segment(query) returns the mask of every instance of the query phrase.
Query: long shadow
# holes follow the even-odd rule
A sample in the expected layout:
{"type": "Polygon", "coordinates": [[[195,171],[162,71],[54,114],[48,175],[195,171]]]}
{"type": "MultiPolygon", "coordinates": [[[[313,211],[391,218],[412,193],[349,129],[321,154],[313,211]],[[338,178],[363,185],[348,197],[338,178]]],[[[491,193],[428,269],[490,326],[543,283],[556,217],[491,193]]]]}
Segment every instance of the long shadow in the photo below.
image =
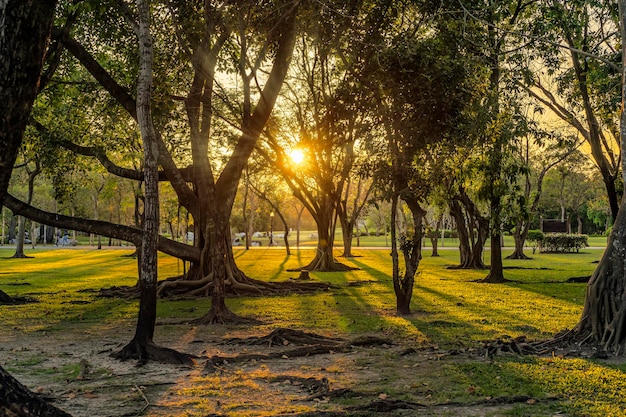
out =
{"type": "Polygon", "coordinates": [[[280,263],[276,273],[269,277],[269,281],[272,282],[272,281],[276,281],[280,275],[281,274],[285,271],[285,266],[289,260],[290,256],[285,254],[285,256],[282,262],[280,263]]]}

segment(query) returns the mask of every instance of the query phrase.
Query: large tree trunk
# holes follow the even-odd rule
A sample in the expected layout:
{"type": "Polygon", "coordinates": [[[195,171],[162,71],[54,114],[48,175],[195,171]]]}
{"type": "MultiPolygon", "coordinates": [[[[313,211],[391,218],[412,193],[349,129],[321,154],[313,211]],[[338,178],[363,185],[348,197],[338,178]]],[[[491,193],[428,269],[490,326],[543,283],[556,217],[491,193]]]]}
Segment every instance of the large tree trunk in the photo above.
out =
{"type": "Polygon", "coordinates": [[[623,200],[614,225],[605,251],[588,284],[584,308],[581,319],[574,330],[579,340],[591,340],[598,344],[602,349],[619,354],[625,353],[626,341],[626,304],[623,297],[626,292],[626,233],[626,205],[623,200]]]}
{"type": "MultiPolygon", "coordinates": [[[[594,342],[606,351],[622,354],[626,351],[626,303],[624,299],[626,287],[626,200],[623,198],[604,253],[597,267],[588,283],[584,309],[581,318],[574,331],[577,337],[581,340],[594,342]]],[[[626,0],[619,0],[619,6],[620,32],[622,40],[622,105],[620,117],[620,129],[622,160],[622,179],[626,180],[626,108],[626,50],[626,0]]]]}
{"type": "MultiPolygon", "coordinates": [[[[0,207],[4,201],[13,166],[22,141],[23,135],[38,88],[38,83],[43,63],[43,59],[56,4],[55,0],[9,0],[0,3],[0,115],[0,190],[0,207]]],[[[23,417],[66,417],[70,415],[45,402],[31,392],[0,367],[0,415],[23,417]]]]}
{"type": "Polygon", "coordinates": [[[302,268],[303,270],[324,272],[353,270],[353,268],[336,261],[334,254],[334,233],[335,229],[333,221],[334,204],[329,198],[325,198],[320,206],[322,208],[316,213],[312,213],[316,221],[318,236],[318,242],[314,259],[307,265],[302,268]]]}
{"type": "Polygon", "coordinates": [[[43,59],[50,32],[56,0],[8,0],[0,3],[0,115],[0,185],[0,204],[3,200],[8,185],[11,173],[38,88],[38,83],[43,63],[43,59]]]}
{"type": "Polygon", "coordinates": [[[0,416],[13,417],[71,417],[71,415],[44,401],[14,378],[0,366],[0,416]]]}

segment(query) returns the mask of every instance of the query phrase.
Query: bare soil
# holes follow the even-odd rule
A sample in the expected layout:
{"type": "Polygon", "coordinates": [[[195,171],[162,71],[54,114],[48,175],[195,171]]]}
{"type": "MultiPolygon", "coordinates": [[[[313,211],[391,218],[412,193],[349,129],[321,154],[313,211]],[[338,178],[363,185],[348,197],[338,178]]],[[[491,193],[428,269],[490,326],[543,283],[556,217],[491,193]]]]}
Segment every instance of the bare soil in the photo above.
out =
{"type": "Polygon", "coordinates": [[[223,343],[225,338],[243,338],[266,335],[272,330],[262,326],[238,327],[207,325],[161,325],[157,327],[155,343],[199,356],[194,366],[177,366],[154,363],[138,366],[132,362],[120,362],[110,357],[111,353],[122,348],[133,336],[133,323],[129,322],[120,327],[104,328],[78,324],[71,331],[24,333],[17,329],[0,329],[0,363],[25,385],[76,417],[169,416],[272,416],[280,415],[327,416],[499,416],[517,403],[534,400],[521,397],[496,400],[476,397],[476,401],[462,404],[437,400],[438,381],[445,383],[445,366],[456,361],[481,360],[470,355],[452,356],[436,349],[417,346],[408,341],[391,345],[359,346],[346,350],[296,357],[277,355],[269,359],[229,361],[229,357],[290,351],[297,347],[288,341],[271,344],[223,343]],[[211,368],[206,366],[209,358],[214,357],[227,358],[211,368]]]}

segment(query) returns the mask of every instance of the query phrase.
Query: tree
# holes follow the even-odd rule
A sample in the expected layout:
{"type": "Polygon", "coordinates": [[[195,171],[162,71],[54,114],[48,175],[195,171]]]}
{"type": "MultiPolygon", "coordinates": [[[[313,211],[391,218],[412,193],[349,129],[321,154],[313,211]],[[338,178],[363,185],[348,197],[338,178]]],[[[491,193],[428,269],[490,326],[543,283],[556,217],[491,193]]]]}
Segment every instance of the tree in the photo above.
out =
{"type": "Polygon", "coordinates": [[[357,174],[357,179],[349,178],[348,180],[345,193],[338,206],[338,217],[341,223],[343,240],[344,251],[341,257],[353,257],[352,250],[352,243],[354,235],[354,229],[356,228],[358,242],[360,232],[358,223],[364,208],[368,202],[375,186],[374,180],[365,176],[363,173],[357,174]]]}
{"type": "MultiPolygon", "coordinates": [[[[29,160],[25,163],[24,167],[28,175],[27,185],[28,183],[28,190],[27,203],[31,205],[33,198],[35,178],[43,171],[39,162],[40,161],[34,160],[34,167],[29,167],[29,160]]],[[[26,233],[25,218],[19,215],[18,228],[18,234],[16,240],[16,251],[12,258],[27,258],[24,252],[24,246],[26,233]]],[[[35,239],[35,236],[31,236],[32,239],[35,239]]]]}
{"type": "MultiPolygon", "coordinates": [[[[191,247],[163,238],[158,239],[159,249],[193,263],[184,280],[166,282],[159,286],[159,293],[188,292],[213,296],[212,308],[204,319],[213,322],[221,322],[235,318],[227,308],[224,299],[227,285],[231,291],[261,293],[260,287],[275,289],[278,285],[254,281],[236,267],[230,241],[229,219],[242,172],[270,115],[287,70],[293,49],[299,2],[287,0],[258,5],[254,2],[217,6],[207,3],[167,2],[170,12],[158,15],[155,31],[159,36],[155,42],[161,47],[158,61],[154,100],[156,135],[159,148],[160,179],[169,181],[181,203],[194,219],[196,246],[191,247]],[[227,157],[214,151],[228,146],[231,152],[227,157]],[[185,53],[180,57],[171,44],[178,44],[185,53]],[[174,76],[172,68],[184,72],[184,77],[174,76]],[[188,87],[188,94],[181,98],[178,92],[188,87]],[[192,160],[192,164],[182,168],[178,165],[192,160]],[[236,103],[230,98],[240,98],[242,103],[236,103]],[[189,141],[180,141],[184,135],[189,141]]],[[[75,32],[81,42],[66,30],[55,30],[55,36],[131,119],[137,119],[135,100],[103,65],[116,69],[108,60],[134,56],[134,48],[125,44],[128,35],[123,27],[103,25],[101,34],[111,35],[110,31],[120,31],[111,44],[118,48],[98,57],[107,62],[99,63],[94,52],[101,50],[107,42],[99,42],[87,26],[75,32]],[[95,48],[91,54],[87,47],[95,48]]],[[[127,240],[140,246],[142,230],[97,220],[86,221],[45,213],[11,198],[7,203],[12,209],[37,218],[42,222],[127,240]]],[[[100,144],[77,144],[61,139],[60,144],[74,152],[97,159],[110,173],[139,181],[144,180],[143,173],[120,165],[110,158],[100,144]]],[[[110,12],[119,15],[125,8],[116,3],[92,9],[91,13],[103,13],[102,19],[88,20],[80,24],[101,24],[111,18],[110,12]]],[[[120,82],[132,79],[133,67],[126,73],[118,74],[120,82]]],[[[118,116],[117,122],[128,126],[128,119],[118,116]]]]}
{"type": "MultiPolygon", "coordinates": [[[[321,271],[349,270],[348,266],[336,261],[333,252],[338,219],[345,222],[348,214],[343,212],[342,202],[348,191],[351,176],[355,175],[354,168],[359,152],[373,126],[368,107],[365,103],[366,96],[354,76],[360,72],[363,64],[357,50],[352,47],[351,37],[360,35],[361,25],[359,17],[364,7],[359,1],[352,4],[345,4],[307,31],[298,43],[294,73],[288,80],[288,89],[282,96],[290,108],[267,131],[267,148],[260,150],[273,167],[277,168],[297,199],[301,201],[316,222],[318,241],[314,259],[301,269],[321,271]],[[304,160],[300,163],[294,163],[288,155],[295,150],[302,152],[304,160]]],[[[367,20],[375,32],[384,25],[385,19],[376,22],[374,16],[384,16],[384,6],[375,10],[367,20]]],[[[351,236],[351,227],[346,223],[342,232],[351,236]]]]}
{"type": "Polygon", "coordinates": [[[518,146],[520,158],[526,168],[521,177],[521,189],[519,194],[511,196],[515,207],[519,208],[515,221],[515,227],[513,233],[515,245],[514,252],[506,259],[529,259],[524,253],[524,246],[532,221],[532,217],[537,214],[543,191],[544,178],[549,171],[575,152],[578,147],[572,139],[568,141],[555,134],[535,130],[519,140],[523,143],[518,146]],[[531,179],[531,170],[534,174],[531,179]]]}
{"type": "Polygon", "coordinates": [[[544,17],[544,38],[554,42],[536,50],[541,57],[546,71],[533,73],[526,77],[527,92],[539,103],[574,128],[589,145],[594,162],[602,176],[613,218],[617,216],[619,204],[619,179],[620,160],[619,156],[620,138],[618,123],[619,103],[615,89],[621,75],[620,67],[615,61],[620,56],[616,46],[619,42],[618,38],[616,9],[613,2],[592,2],[580,0],[572,1],[548,1],[542,13],[544,17]]]}
{"type": "MultiPolygon", "coordinates": [[[[57,1],[31,1],[17,0],[0,3],[0,110],[3,116],[0,120],[0,182],[0,204],[4,200],[13,166],[21,143],[33,102],[37,92],[44,56],[57,1]]],[[[42,400],[17,381],[0,366],[0,413],[4,415],[29,416],[67,417],[70,415],[42,400]]],[[[0,299],[7,295],[0,290],[0,299]]]]}
{"type": "Polygon", "coordinates": [[[140,129],[144,150],[144,186],[145,190],[144,223],[139,260],[139,279],[140,301],[138,318],[134,338],[120,351],[115,354],[116,358],[124,360],[133,358],[142,363],[152,360],[170,363],[193,363],[191,356],[180,354],[172,350],[158,346],[152,341],[156,323],[157,301],[158,263],[159,214],[158,169],[159,148],[151,110],[153,76],[152,71],[154,51],[150,26],[151,16],[149,0],[137,0],[137,10],[138,22],[133,22],[138,40],[140,61],[137,88],[137,122],[140,129]]]}
{"type": "MultiPolygon", "coordinates": [[[[626,340],[626,306],[622,299],[626,286],[626,264],[623,257],[626,252],[626,201],[622,199],[621,205],[605,251],[597,267],[588,283],[584,307],[581,318],[571,334],[578,340],[595,343],[602,349],[617,354],[623,354],[626,340]]],[[[621,154],[626,156],[626,72],[626,6],[626,0],[619,0],[619,23],[621,43],[621,59],[622,83],[621,98],[622,104],[620,115],[619,129],[621,141],[621,154]]],[[[625,161],[622,159],[622,178],[626,179],[625,161]]]]}
{"type": "Polygon", "coordinates": [[[424,20],[417,19],[395,33],[390,44],[377,58],[380,64],[379,75],[378,103],[384,129],[388,159],[381,162],[381,174],[387,173],[388,193],[391,197],[392,275],[397,303],[396,310],[399,315],[409,314],[414,280],[422,257],[421,250],[425,212],[423,207],[439,178],[439,170],[434,157],[442,148],[455,147],[459,126],[469,115],[479,99],[477,89],[483,83],[477,83],[479,72],[474,72],[476,62],[453,29],[446,25],[438,25],[428,20],[429,15],[420,10],[408,9],[409,13],[423,14],[424,20]],[[400,236],[396,235],[399,198],[405,203],[410,213],[412,231],[400,236]],[[400,272],[398,246],[403,256],[403,273],[400,272]]]}

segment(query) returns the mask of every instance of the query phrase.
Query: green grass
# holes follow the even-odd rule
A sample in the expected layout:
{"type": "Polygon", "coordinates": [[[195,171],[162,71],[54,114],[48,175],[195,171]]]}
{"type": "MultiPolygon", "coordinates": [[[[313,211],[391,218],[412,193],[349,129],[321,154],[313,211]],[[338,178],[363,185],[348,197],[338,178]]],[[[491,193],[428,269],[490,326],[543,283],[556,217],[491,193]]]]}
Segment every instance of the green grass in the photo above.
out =
{"type": "MultiPolygon", "coordinates": [[[[396,317],[388,250],[354,250],[358,257],[343,262],[361,269],[343,273],[311,273],[313,279],[332,283],[340,287],[330,292],[272,297],[245,297],[226,300],[228,305],[237,314],[263,319],[266,328],[289,327],[352,337],[365,332],[399,338],[406,344],[438,345],[443,348],[476,346],[479,341],[506,335],[514,337],[523,334],[535,338],[545,338],[565,328],[571,328],[580,320],[586,285],[565,282],[569,277],[591,275],[601,255],[602,250],[588,249],[578,254],[537,254],[529,261],[504,260],[505,274],[512,282],[497,285],[476,283],[488,272],[451,269],[458,261],[458,250],[446,250],[434,258],[426,249],[416,280],[412,304],[413,316],[396,317]]],[[[479,361],[450,362],[429,373],[411,372],[411,379],[394,373],[392,365],[382,373],[381,379],[389,382],[389,392],[397,396],[409,395],[406,386],[432,393],[433,401],[466,400],[507,395],[527,395],[536,398],[557,398],[540,404],[514,406],[510,415],[552,415],[557,412],[591,416],[620,415],[626,407],[625,367],[579,359],[502,357],[491,362],[479,361]]],[[[133,285],[136,281],[136,260],[125,257],[131,250],[43,249],[26,251],[34,259],[7,259],[14,252],[9,249],[0,249],[0,288],[11,295],[28,295],[38,299],[39,303],[16,306],[3,306],[0,311],[0,332],[64,331],[80,322],[84,331],[96,331],[101,327],[130,326],[136,317],[137,301],[102,299],[96,296],[96,289],[118,285],[133,285]]],[[[306,264],[314,254],[310,249],[298,251],[288,258],[282,249],[259,248],[248,251],[237,248],[235,254],[238,266],[252,277],[272,281],[286,280],[298,275],[286,270],[306,264]]],[[[208,300],[158,301],[159,319],[200,317],[209,307],[208,300]]],[[[182,274],[182,263],[162,254],[160,258],[160,278],[182,274]]],[[[399,360],[395,355],[386,359],[391,364],[399,360]]],[[[29,361],[35,366],[42,358],[34,357],[29,361]]],[[[71,376],[76,370],[64,372],[71,376]]]]}

